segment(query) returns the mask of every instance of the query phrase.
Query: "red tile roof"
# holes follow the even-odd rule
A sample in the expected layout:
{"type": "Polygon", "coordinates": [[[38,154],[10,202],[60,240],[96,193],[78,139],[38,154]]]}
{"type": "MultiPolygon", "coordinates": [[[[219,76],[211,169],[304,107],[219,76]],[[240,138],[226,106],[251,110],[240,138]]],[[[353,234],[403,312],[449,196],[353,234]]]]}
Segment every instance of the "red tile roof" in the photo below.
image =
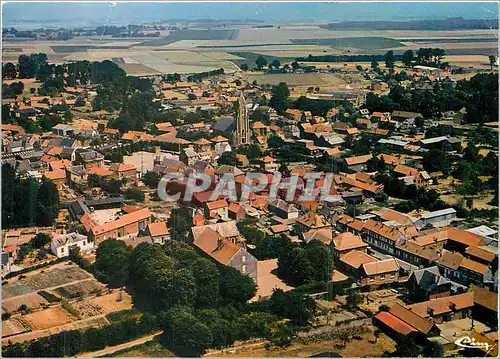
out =
{"type": "Polygon", "coordinates": [[[431,323],[424,318],[406,308],[398,303],[394,303],[391,308],[390,313],[393,315],[424,334],[428,334],[435,325],[431,323]]]}
{"type": "Polygon", "coordinates": [[[168,235],[169,231],[166,225],[166,222],[157,222],[153,223],[149,223],[148,228],[150,235],[154,237],[157,236],[168,235]]]}
{"type": "Polygon", "coordinates": [[[349,232],[345,232],[340,234],[333,239],[333,243],[335,250],[342,251],[351,249],[364,248],[368,246],[368,244],[362,241],[360,237],[349,232]]]}
{"type": "Polygon", "coordinates": [[[96,235],[108,232],[125,226],[143,220],[150,218],[151,214],[150,213],[149,208],[143,208],[143,209],[135,211],[131,213],[126,214],[114,221],[109,222],[98,226],[92,229],[93,233],[96,235]]]}
{"type": "Polygon", "coordinates": [[[392,314],[388,312],[383,311],[378,313],[375,317],[378,320],[383,323],[388,327],[400,334],[405,336],[412,333],[417,333],[418,330],[392,314]]]}
{"type": "Polygon", "coordinates": [[[377,259],[363,252],[357,250],[353,250],[341,256],[340,257],[340,261],[341,261],[347,264],[351,267],[356,269],[362,266],[363,264],[368,263],[375,262],[378,260],[377,259]]]}

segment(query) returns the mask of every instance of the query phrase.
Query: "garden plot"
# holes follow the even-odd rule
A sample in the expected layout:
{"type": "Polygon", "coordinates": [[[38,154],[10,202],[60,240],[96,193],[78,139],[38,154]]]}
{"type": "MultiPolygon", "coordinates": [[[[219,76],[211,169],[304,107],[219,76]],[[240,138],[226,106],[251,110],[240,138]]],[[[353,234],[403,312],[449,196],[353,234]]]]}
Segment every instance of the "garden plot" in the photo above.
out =
{"type": "Polygon", "coordinates": [[[31,328],[28,322],[23,318],[19,316],[16,317],[12,317],[8,320],[4,321],[2,321],[2,337],[6,338],[5,337],[19,334],[31,330],[31,328]]]}
{"type": "Polygon", "coordinates": [[[2,308],[3,312],[7,313],[11,313],[17,311],[20,306],[24,305],[28,309],[32,310],[37,309],[43,305],[48,305],[49,303],[48,301],[37,293],[30,293],[25,295],[5,300],[2,301],[2,308]]]}
{"type": "Polygon", "coordinates": [[[50,267],[33,274],[29,274],[29,276],[20,280],[16,278],[11,279],[8,283],[2,286],[3,292],[3,300],[14,297],[49,288],[53,288],[74,282],[92,278],[92,276],[77,266],[73,265],[69,266],[65,263],[50,267]]]}
{"type": "Polygon", "coordinates": [[[64,286],[57,288],[53,291],[58,295],[67,299],[71,299],[85,296],[86,295],[94,293],[98,293],[105,289],[104,285],[94,279],[89,279],[91,280],[84,281],[77,283],[64,286]]]}
{"type": "Polygon", "coordinates": [[[100,306],[105,314],[123,310],[131,309],[133,305],[131,296],[124,291],[119,291],[112,293],[95,297],[88,300],[91,305],[95,305],[100,306]]]}

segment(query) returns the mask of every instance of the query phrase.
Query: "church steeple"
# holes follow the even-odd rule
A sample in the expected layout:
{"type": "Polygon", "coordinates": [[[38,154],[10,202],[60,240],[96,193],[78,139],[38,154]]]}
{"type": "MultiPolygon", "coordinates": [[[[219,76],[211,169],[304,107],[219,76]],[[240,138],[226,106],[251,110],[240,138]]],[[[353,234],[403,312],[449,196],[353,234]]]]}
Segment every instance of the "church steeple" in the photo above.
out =
{"type": "Polygon", "coordinates": [[[246,101],[243,94],[243,91],[240,91],[240,94],[238,104],[238,111],[236,127],[236,131],[234,137],[234,145],[238,146],[250,143],[249,142],[249,123],[247,110],[246,105],[246,101]]]}

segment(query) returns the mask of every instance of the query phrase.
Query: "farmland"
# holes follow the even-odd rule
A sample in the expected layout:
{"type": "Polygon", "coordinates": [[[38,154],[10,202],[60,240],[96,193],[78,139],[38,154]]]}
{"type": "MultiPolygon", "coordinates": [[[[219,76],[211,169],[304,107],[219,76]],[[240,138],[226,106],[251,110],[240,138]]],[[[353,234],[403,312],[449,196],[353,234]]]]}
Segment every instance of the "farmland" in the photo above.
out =
{"type": "MultiPolygon", "coordinates": [[[[68,61],[81,60],[95,61],[112,60],[125,70],[128,74],[134,76],[157,75],[168,73],[191,73],[208,71],[222,67],[228,74],[237,71],[240,64],[246,62],[252,67],[256,58],[261,55],[271,60],[277,57],[282,62],[291,61],[295,58],[309,55],[374,54],[382,54],[389,50],[401,53],[409,49],[415,50],[421,47],[441,47],[456,60],[460,60],[459,56],[487,56],[497,53],[496,43],[497,37],[489,30],[455,30],[439,31],[417,30],[378,30],[369,31],[357,29],[349,30],[344,29],[336,30],[314,25],[290,24],[279,27],[254,27],[250,25],[228,25],[222,29],[212,29],[188,28],[180,30],[162,32],[161,37],[152,39],[136,38],[131,37],[119,39],[103,36],[81,37],[66,41],[22,41],[10,40],[4,41],[3,55],[4,61],[17,61],[19,54],[43,52],[48,54],[50,61],[57,63],[68,61]]],[[[467,61],[457,61],[458,65],[467,61]]],[[[483,64],[477,64],[481,69],[483,64]]]]}
{"type": "Polygon", "coordinates": [[[52,266],[26,274],[26,278],[15,277],[10,279],[3,286],[3,299],[2,310],[11,317],[2,321],[2,336],[12,342],[20,342],[50,335],[65,330],[80,329],[105,325],[110,323],[105,315],[123,310],[128,310],[132,308],[132,301],[130,296],[122,290],[108,290],[105,285],[97,281],[93,276],[72,263],[59,263],[52,266]]]}

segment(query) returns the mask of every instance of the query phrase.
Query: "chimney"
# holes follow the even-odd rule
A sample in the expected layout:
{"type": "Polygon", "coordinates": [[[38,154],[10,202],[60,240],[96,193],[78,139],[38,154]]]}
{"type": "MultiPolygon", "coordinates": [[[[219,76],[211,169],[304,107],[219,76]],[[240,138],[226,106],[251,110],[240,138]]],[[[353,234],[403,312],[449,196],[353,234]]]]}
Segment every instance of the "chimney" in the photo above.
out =
{"type": "Polygon", "coordinates": [[[217,241],[217,245],[216,250],[218,250],[222,248],[224,244],[223,241],[223,239],[222,238],[218,238],[217,241]]]}
{"type": "Polygon", "coordinates": [[[160,154],[161,152],[161,147],[159,146],[155,146],[155,154],[160,154]]]}

